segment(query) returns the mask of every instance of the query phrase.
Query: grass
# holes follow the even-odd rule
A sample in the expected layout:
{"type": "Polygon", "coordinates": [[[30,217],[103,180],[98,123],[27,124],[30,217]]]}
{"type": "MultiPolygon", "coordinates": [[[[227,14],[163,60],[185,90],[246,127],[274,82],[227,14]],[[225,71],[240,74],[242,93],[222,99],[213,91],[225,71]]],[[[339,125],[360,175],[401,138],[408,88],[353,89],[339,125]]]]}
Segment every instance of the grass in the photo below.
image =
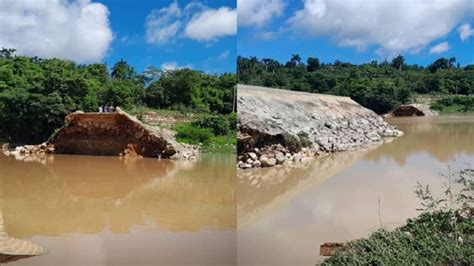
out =
{"type": "Polygon", "coordinates": [[[452,195],[451,179],[454,175],[448,174],[449,184],[444,192],[445,197],[440,199],[434,198],[431,193],[428,186],[424,187],[419,185],[415,193],[421,200],[422,214],[414,219],[408,219],[406,224],[392,231],[381,229],[373,233],[367,238],[348,242],[344,248],[331,257],[323,261],[322,265],[471,265],[474,260],[474,224],[473,213],[474,169],[466,169],[457,173],[455,182],[461,184],[462,188],[458,194],[452,195]]]}
{"type": "Polygon", "coordinates": [[[201,146],[202,152],[221,153],[236,153],[236,143],[235,118],[235,114],[229,115],[210,115],[204,116],[200,119],[189,123],[182,123],[174,125],[173,128],[176,132],[177,141],[179,142],[201,146]]]}
{"type": "Polygon", "coordinates": [[[236,144],[237,140],[235,135],[229,135],[225,136],[216,136],[212,137],[208,144],[204,145],[202,148],[203,152],[212,153],[228,153],[235,154],[236,152],[236,144]]]}

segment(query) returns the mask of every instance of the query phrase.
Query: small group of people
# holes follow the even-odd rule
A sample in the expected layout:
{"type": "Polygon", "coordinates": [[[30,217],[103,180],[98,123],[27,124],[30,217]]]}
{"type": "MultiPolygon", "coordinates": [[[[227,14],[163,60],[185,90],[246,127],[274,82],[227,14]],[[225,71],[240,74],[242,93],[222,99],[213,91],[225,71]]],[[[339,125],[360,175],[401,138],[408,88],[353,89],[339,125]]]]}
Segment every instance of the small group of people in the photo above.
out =
{"type": "Polygon", "coordinates": [[[116,110],[116,109],[113,105],[113,103],[108,105],[103,105],[99,107],[99,113],[104,113],[115,112],[116,110]]]}

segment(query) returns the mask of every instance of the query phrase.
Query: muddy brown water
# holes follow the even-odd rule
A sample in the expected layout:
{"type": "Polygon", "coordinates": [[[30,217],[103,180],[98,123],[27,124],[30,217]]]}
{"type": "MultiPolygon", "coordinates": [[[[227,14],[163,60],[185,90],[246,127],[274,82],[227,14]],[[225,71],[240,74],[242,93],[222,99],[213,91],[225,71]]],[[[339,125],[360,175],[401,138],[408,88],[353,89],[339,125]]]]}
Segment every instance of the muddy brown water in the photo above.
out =
{"type": "Polygon", "coordinates": [[[29,240],[48,249],[49,253],[45,255],[21,260],[11,265],[234,265],[236,260],[235,155],[206,154],[196,163],[153,159],[121,160],[116,157],[102,157],[58,155],[31,161],[22,161],[0,154],[0,207],[3,211],[8,234],[13,237],[29,240]]]}
{"type": "Polygon", "coordinates": [[[114,157],[68,156],[59,155],[23,161],[0,155],[0,204],[9,235],[35,242],[49,250],[48,254],[15,262],[11,265],[236,265],[313,265],[322,259],[319,255],[319,246],[324,242],[338,242],[364,237],[382,226],[390,228],[403,224],[406,218],[416,216],[419,202],[413,193],[417,181],[432,186],[432,191],[440,191],[443,180],[438,173],[447,173],[447,164],[454,171],[474,163],[474,117],[439,117],[435,118],[400,118],[389,120],[404,131],[405,135],[390,142],[351,152],[340,153],[308,161],[289,168],[272,168],[241,171],[236,178],[235,155],[205,155],[196,163],[152,159],[124,160],[114,157]]]}
{"type": "Polygon", "coordinates": [[[406,134],[390,142],[351,152],[340,153],[317,159],[289,168],[260,169],[238,172],[237,199],[238,226],[237,241],[237,259],[239,265],[314,265],[323,259],[319,254],[319,246],[325,242],[340,242],[364,237],[382,226],[391,229],[403,224],[407,218],[418,216],[419,201],[413,193],[417,182],[431,186],[436,195],[442,194],[442,184],[446,182],[439,173],[448,173],[448,164],[453,172],[474,163],[474,117],[465,116],[447,117],[400,118],[390,119],[390,123],[398,125],[406,134]]]}

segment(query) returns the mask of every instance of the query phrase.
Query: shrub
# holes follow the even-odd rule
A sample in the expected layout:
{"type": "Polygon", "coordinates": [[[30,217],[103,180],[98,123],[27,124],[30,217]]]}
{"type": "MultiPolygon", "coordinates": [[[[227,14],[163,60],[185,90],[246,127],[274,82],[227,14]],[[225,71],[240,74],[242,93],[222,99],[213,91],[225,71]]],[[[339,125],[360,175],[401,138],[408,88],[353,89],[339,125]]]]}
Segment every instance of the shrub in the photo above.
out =
{"type": "Polygon", "coordinates": [[[207,128],[211,129],[214,135],[219,136],[224,136],[229,134],[230,132],[229,122],[226,116],[220,115],[207,115],[202,118],[192,123],[193,126],[201,128],[207,128]]]}
{"type": "Polygon", "coordinates": [[[176,130],[176,137],[179,142],[190,143],[188,144],[208,143],[213,136],[214,136],[212,130],[208,128],[205,128],[197,127],[191,124],[180,124],[182,125],[177,125],[173,128],[176,130]]]}
{"type": "Polygon", "coordinates": [[[438,100],[431,104],[431,109],[437,110],[441,112],[447,112],[445,113],[454,112],[470,112],[474,111],[474,97],[472,96],[461,96],[458,95],[454,96],[450,96],[442,98],[438,100]]]}
{"type": "Polygon", "coordinates": [[[299,138],[300,143],[302,147],[311,147],[312,145],[312,143],[310,142],[308,134],[304,132],[301,132],[297,134],[299,138]]]}
{"type": "Polygon", "coordinates": [[[227,116],[228,121],[229,123],[229,127],[232,132],[235,133],[237,128],[237,113],[233,112],[235,113],[232,113],[228,115],[227,116]]]}
{"type": "Polygon", "coordinates": [[[449,185],[445,184],[444,198],[439,199],[434,197],[428,186],[423,187],[419,183],[415,193],[420,199],[423,213],[416,218],[407,220],[407,224],[390,232],[385,229],[380,229],[372,234],[367,238],[349,242],[342,250],[337,251],[335,255],[323,261],[322,265],[471,265],[474,258],[474,222],[473,218],[474,209],[472,205],[474,201],[473,195],[474,187],[474,169],[466,169],[456,173],[445,176],[449,181],[449,185]],[[454,177],[456,182],[463,187],[456,195],[452,195],[451,181],[454,177]]]}

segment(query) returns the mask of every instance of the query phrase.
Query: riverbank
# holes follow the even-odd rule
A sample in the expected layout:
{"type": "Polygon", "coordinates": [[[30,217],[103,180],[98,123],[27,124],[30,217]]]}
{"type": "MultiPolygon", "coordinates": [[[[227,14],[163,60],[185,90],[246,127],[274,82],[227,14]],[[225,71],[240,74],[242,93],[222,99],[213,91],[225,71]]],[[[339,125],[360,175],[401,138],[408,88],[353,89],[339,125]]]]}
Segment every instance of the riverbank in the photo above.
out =
{"type": "Polygon", "coordinates": [[[474,258],[474,208],[473,204],[474,180],[474,169],[463,169],[454,176],[447,176],[450,182],[460,184],[459,192],[455,193],[451,183],[447,184],[443,198],[438,198],[433,195],[429,187],[419,184],[415,193],[421,201],[423,213],[416,218],[408,219],[406,224],[392,231],[382,228],[376,231],[366,238],[348,242],[344,244],[339,244],[333,256],[323,261],[322,265],[470,265],[474,258]]]}

